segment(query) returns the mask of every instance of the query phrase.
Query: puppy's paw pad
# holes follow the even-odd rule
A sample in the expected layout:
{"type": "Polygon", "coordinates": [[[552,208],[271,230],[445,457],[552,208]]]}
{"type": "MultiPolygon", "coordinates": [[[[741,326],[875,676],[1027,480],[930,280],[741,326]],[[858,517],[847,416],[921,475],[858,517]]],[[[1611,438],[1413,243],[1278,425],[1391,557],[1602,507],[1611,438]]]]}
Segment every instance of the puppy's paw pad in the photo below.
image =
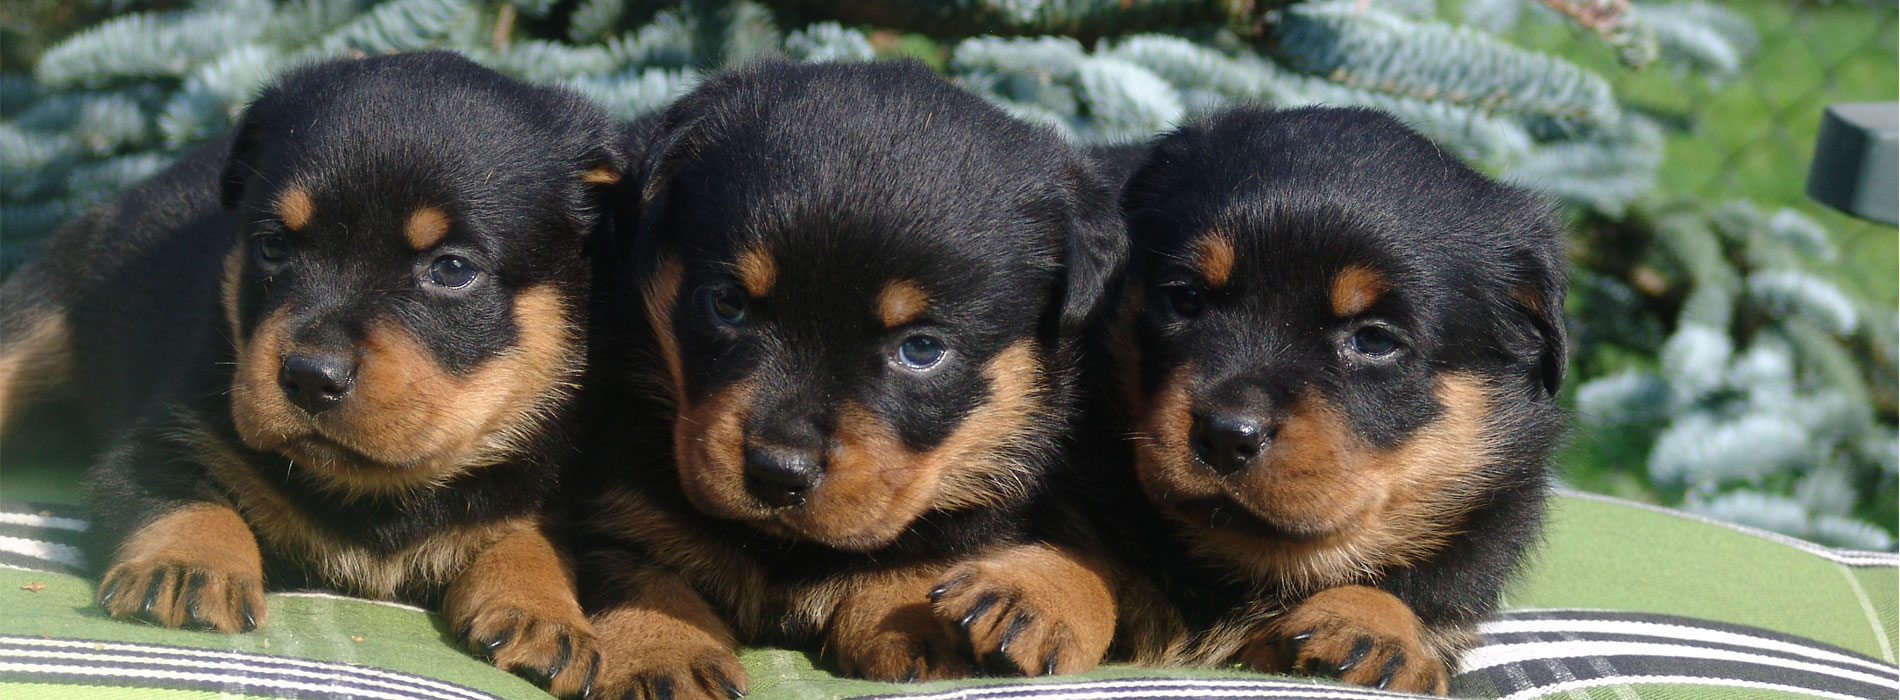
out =
{"type": "Polygon", "coordinates": [[[746,671],[733,653],[724,649],[691,650],[687,649],[656,649],[643,651],[637,657],[601,667],[599,678],[588,697],[612,700],[737,700],[745,695],[748,681],[746,671]]]}
{"type": "Polygon", "coordinates": [[[264,624],[267,610],[261,572],[221,569],[209,563],[164,559],[123,562],[112,567],[101,580],[97,601],[114,618],[144,620],[172,628],[208,629],[227,633],[248,632],[264,624]]]}

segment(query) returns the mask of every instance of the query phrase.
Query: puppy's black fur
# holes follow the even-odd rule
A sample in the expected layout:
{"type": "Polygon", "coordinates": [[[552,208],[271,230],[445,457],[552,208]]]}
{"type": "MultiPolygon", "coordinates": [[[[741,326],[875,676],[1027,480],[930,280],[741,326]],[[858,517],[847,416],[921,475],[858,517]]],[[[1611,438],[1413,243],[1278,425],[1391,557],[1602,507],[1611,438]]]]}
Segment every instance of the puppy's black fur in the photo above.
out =
{"type": "Polygon", "coordinates": [[[620,346],[601,346],[596,387],[609,397],[593,462],[603,483],[588,525],[598,537],[590,609],[606,643],[649,662],[602,678],[602,688],[655,695],[723,696],[743,686],[731,649],[735,639],[817,649],[845,672],[881,679],[944,677],[970,672],[972,654],[994,670],[1035,673],[1088,667],[1105,651],[1113,619],[1105,585],[1094,598],[1063,580],[1089,563],[1025,540],[1025,520],[1041,496],[1071,409],[1078,337],[1125,248],[1112,185],[1075,151],[912,64],[801,66],[766,63],[714,78],[653,121],[634,126],[628,139],[649,156],[625,197],[620,268],[604,272],[597,321],[620,346]],[[970,568],[997,571],[988,588],[968,584],[970,568]]]}
{"type": "Polygon", "coordinates": [[[104,450],[88,481],[103,606],[114,616],[235,633],[265,622],[263,588],[321,586],[357,595],[441,605],[466,641],[507,668],[532,672],[562,694],[580,693],[593,671],[592,635],[575,599],[571,571],[548,537],[542,508],[568,458],[564,423],[585,358],[584,311],[592,272],[582,247],[604,219],[603,197],[624,166],[605,113],[567,92],[528,86],[444,52],[323,63],[294,70],[263,91],[229,138],[194,151],[162,173],[88,212],[57,234],[46,257],[30,263],[5,285],[7,342],[0,349],[0,415],[16,413],[26,387],[18,367],[54,367],[82,399],[104,450]]]}
{"type": "Polygon", "coordinates": [[[1447,666],[1469,641],[1471,625],[1492,610],[1539,528],[1546,488],[1545,466],[1563,428],[1554,399],[1565,365],[1561,236],[1548,203],[1480,175],[1388,116],[1371,110],[1240,108],[1201,117],[1155,142],[1122,195],[1134,248],[1116,308],[1095,332],[1093,411],[1078,441],[1084,463],[1103,470],[1064,486],[1094,517],[1099,545],[1117,553],[1121,616],[1116,655],[1141,663],[1215,665],[1236,662],[1260,670],[1335,674],[1357,683],[1445,693],[1447,666]]]}

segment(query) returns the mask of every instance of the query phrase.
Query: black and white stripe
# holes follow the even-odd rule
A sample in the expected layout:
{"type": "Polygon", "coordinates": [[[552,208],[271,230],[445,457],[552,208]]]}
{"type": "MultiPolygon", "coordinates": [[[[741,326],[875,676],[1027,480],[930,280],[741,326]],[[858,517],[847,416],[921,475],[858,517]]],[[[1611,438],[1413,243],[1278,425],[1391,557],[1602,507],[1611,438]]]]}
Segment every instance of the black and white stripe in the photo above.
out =
{"type": "Polygon", "coordinates": [[[0,681],[72,683],[99,686],[167,688],[265,696],[351,700],[499,700],[496,696],[430,678],[364,666],[234,652],[100,641],[0,636],[0,681]]]}
{"type": "Polygon", "coordinates": [[[1900,668],[1873,658],[1816,641],[1745,626],[1664,615],[1597,611],[1509,611],[1478,627],[1483,643],[1462,657],[1458,687],[1489,686],[1490,694],[1511,698],[1541,697],[1591,687],[1622,685],[1682,684],[1773,689],[1830,698],[1893,698],[1900,695],[1900,668]]]}
{"type": "Polygon", "coordinates": [[[1129,678],[1124,679],[1060,683],[1024,683],[969,687],[942,692],[901,695],[868,696],[857,700],[875,698],[901,698],[905,700],[1179,700],[1190,698],[1301,700],[1387,700],[1419,697],[1414,695],[1341,685],[1323,685],[1308,681],[1228,679],[1129,678]]]}
{"type": "Polygon", "coordinates": [[[70,505],[0,502],[0,567],[78,574],[84,570],[85,562],[82,549],[87,523],[78,517],[78,509],[70,505]]]}

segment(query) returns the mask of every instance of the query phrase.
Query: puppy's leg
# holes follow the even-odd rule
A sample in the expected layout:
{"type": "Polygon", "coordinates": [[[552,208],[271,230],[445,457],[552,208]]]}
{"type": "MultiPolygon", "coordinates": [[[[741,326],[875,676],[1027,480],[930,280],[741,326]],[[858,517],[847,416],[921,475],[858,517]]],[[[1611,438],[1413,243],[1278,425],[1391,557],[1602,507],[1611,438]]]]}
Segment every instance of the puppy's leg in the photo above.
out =
{"type": "Polygon", "coordinates": [[[198,627],[229,633],[252,630],[265,623],[266,611],[261,557],[255,536],[238,513],[227,505],[201,501],[176,503],[122,539],[99,587],[98,602],[113,618],[144,619],[168,627],[198,627]]]}
{"type": "Polygon", "coordinates": [[[50,270],[43,269],[50,261],[37,260],[18,270],[0,288],[0,435],[4,434],[11,421],[19,416],[23,405],[70,379],[72,351],[64,305],[52,295],[57,286],[48,277],[50,270]]]}
{"type": "Polygon", "coordinates": [[[938,567],[916,567],[856,575],[846,585],[848,592],[830,619],[826,646],[844,673],[881,681],[913,681],[968,677],[972,670],[965,647],[934,614],[929,595],[943,574],[938,567]]]}
{"type": "Polygon", "coordinates": [[[1349,683],[1398,690],[1442,695],[1448,692],[1448,670],[1446,661],[1431,653],[1425,643],[1425,627],[1408,606],[1388,592],[1364,586],[1343,586],[1318,592],[1269,625],[1237,654],[1235,659],[1251,669],[1268,672],[1296,671],[1309,674],[1335,676],[1349,683]]]}
{"type": "Polygon", "coordinates": [[[1043,675],[1085,671],[1099,664],[1112,639],[1116,621],[1116,605],[1107,564],[1079,552],[1043,544],[1027,544],[1009,548],[953,568],[929,593],[936,618],[967,636],[973,654],[990,673],[1012,675],[1043,675]]]}
{"type": "Polygon", "coordinates": [[[601,643],[601,665],[592,696],[617,700],[733,700],[744,695],[748,678],[736,655],[737,644],[731,631],[709,604],[676,573],[616,553],[593,558],[600,600],[606,601],[590,616],[601,643]]]}
{"type": "Polygon", "coordinates": [[[537,525],[527,525],[507,535],[477,555],[474,561],[452,581],[444,597],[443,612],[450,626],[469,649],[490,658],[497,667],[532,678],[557,697],[584,697],[594,682],[601,656],[595,635],[577,600],[573,567],[537,525]]]}

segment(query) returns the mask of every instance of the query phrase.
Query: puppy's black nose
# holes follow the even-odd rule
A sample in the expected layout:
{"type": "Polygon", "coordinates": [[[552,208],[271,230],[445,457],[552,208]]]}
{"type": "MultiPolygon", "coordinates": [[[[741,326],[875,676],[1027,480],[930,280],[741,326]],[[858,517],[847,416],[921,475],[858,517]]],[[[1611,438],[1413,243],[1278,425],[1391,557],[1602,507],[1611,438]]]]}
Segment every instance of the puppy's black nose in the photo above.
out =
{"type": "Polygon", "coordinates": [[[289,399],[311,415],[315,415],[336,405],[351,391],[356,367],[345,357],[331,354],[293,354],[283,358],[279,378],[281,388],[289,399]]]}
{"type": "Polygon", "coordinates": [[[1232,475],[1245,469],[1258,459],[1272,435],[1274,426],[1269,421],[1245,415],[1219,412],[1195,416],[1192,441],[1193,449],[1200,460],[1222,476],[1232,475]]]}
{"type": "Polygon", "coordinates": [[[745,452],[745,481],[748,492],[763,502],[776,507],[788,507],[802,505],[823,475],[822,459],[816,450],[772,446],[768,447],[748,447],[745,452]]]}

